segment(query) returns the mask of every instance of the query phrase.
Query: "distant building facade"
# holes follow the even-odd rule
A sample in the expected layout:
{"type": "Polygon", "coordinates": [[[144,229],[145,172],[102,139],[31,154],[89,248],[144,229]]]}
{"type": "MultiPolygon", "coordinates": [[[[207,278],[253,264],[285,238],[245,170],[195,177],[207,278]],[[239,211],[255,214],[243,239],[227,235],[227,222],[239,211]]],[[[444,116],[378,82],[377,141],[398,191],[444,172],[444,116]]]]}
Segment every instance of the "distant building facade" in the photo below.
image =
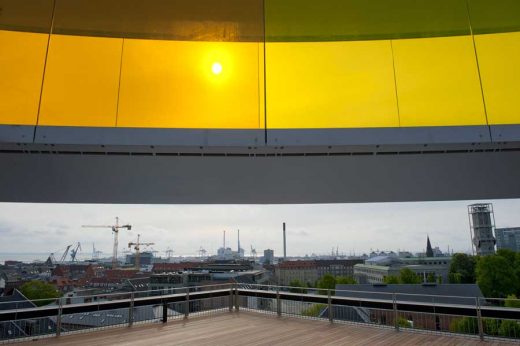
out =
{"type": "Polygon", "coordinates": [[[304,284],[309,284],[314,285],[318,279],[318,275],[317,266],[315,261],[305,260],[300,261],[286,261],[279,264],[275,267],[275,277],[279,285],[285,286],[289,285],[291,281],[297,280],[304,284]]]}
{"type": "Polygon", "coordinates": [[[316,260],[317,271],[318,273],[318,278],[320,278],[327,274],[330,274],[334,276],[343,276],[354,277],[354,265],[363,263],[365,261],[361,259],[346,259],[344,260],[340,259],[338,260],[316,260]]]}
{"type": "MultiPolygon", "coordinates": [[[[152,265],[154,261],[154,256],[152,252],[145,251],[147,252],[145,252],[140,253],[140,255],[139,262],[141,266],[148,265],[152,265]]],[[[128,254],[125,259],[125,263],[130,265],[135,266],[136,260],[136,254],[128,254]]]]}
{"type": "Polygon", "coordinates": [[[290,281],[297,280],[301,282],[301,283],[314,285],[320,278],[327,274],[330,274],[334,276],[345,276],[354,277],[354,266],[357,264],[363,263],[363,259],[339,259],[337,260],[333,259],[331,260],[310,260],[286,261],[275,266],[275,277],[279,285],[289,285],[290,281]]]}
{"type": "Polygon", "coordinates": [[[516,252],[520,252],[520,227],[515,227],[511,228],[495,228],[496,242],[497,250],[504,249],[509,249],[516,252]]]}
{"type": "Polygon", "coordinates": [[[448,275],[451,262],[451,257],[423,257],[401,258],[393,256],[379,256],[366,260],[364,264],[356,264],[354,267],[354,277],[359,284],[373,284],[384,283],[387,276],[399,276],[401,269],[407,268],[423,278],[423,282],[427,281],[428,277],[432,275],[442,282],[448,282],[448,275]]]}
{"type": "Polygon", "coordinates": [[[211,281],[211,273],[194,273],[187,272],[183,273],[173,273],[153,274],[150,278],[150,290],[161,290],[178,288],[192,286],[197,286],[204,282],[208,282],[211,281]]]}
{"type": "Polygon", "coordinates": [[[274,250],[270,249],[266,249],[265,251],[264,249],[264,255],[263,262],[267,264],[272,264],[274,261],[274,250]]]}

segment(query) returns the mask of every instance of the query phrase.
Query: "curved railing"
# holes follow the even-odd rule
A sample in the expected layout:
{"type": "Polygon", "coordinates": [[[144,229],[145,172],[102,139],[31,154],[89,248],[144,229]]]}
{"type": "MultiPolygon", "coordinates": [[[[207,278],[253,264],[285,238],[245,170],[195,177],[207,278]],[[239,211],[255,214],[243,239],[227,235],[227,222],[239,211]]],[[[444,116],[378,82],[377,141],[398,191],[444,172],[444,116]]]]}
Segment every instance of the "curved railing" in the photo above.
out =
{"type": "Polygon", "coordinates": [[[193,287],[184,287],[142,292],[132,292],[96,295],[72,298],[85,300],[81,304],[62,298],[41,307],[34,306],[38,301],[9,302],[9,309],[0,307],[0,340],[5,342],[27,338],[48,337],[140,323],[167,322],[171,320],[193,316],[236,311],[241,309],[278,315],[327,320],[336,323],[358,323],[405,330],[421,330],[435,333],[464,335],[483,338],[499,338],[520,341],[520,309],[505,307],[502,300],[488,299],[481,297],[468,297],[382,293],[370,292],[371,297],[359,298],[358,294],[367,292],[338,290],[327,290],[304,293],[294,291],[302,288],[248,284],[223,284],[193,287]]]}

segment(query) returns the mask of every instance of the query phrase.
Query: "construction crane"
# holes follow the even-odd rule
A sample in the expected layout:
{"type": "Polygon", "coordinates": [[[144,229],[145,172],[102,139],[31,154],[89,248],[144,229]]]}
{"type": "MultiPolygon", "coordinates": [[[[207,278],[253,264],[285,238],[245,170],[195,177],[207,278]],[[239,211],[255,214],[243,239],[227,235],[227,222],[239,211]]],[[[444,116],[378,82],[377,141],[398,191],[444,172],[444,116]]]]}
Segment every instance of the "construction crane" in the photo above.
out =
{"type": "Polygon", "coordinates": [[[207,254],[207,250],[206,250],[201,246],[198,251],[199,255],[199,257],[204,258],[206,255],[207,254]]]}
{"type": "Polygon", "coordinates": [[[46,263],[47,263],[51,265],[55,265],[57,263],[56,258],[55,259],[54,253],[50,253],[50,254],[48,258],[46,263]]]}
{"type": "Polygon", "coordinates": [[[166,256],[169,262],[170,258],[171,259],[173,252],[174,251],[170,248],[166,248],[168,249],[165,252],[166,256]]]}
{"type": "Polygon", "coordinates": [[[148,246],[155,245],[155,243],[141,243],[140,240],[140,234],[138,234],[137,238],[137,242],[129,242],[128,244],[128,248],[131,248],[133,245],[135,252],[135,266],[138,270],[140,267],[140,246],[148,246]]]}
{"type": "Polygon", "coordinates": [[[82,250],[80,242],[78,242],[75,248],[71,250],[70,255],[71,257],[71,261],[74,262],[76,261],[76,256],[77,258],[78,251],[82,250]]]}
{"type": "Polygon", "coordinates": [[[99,259],[99,255],[103,253],[102,252],[97,250],[96,251],[95,245],[93,242],[92,247],[92,251],[93,249],[92,256],[92,260],[96,260],[99,259]]]}
{"type": "Polygon", "coordinates": [[[117,216],[115,225],[84,225],[81,227],[86,228],[110,228],[114,234],[113,254],[112,261],[112,267],[113,269],[117,268],[118,262],[118,233],[120,229],[124,229],[131,230],[132,226],[129,224],[123,225],[119,225],[119,219],[117,216]]]}
{"type": "Polygon", "coordinates": [[[69,250],[72,246],[72,244],[66,247],[66,249],[62,255],[59,261],[59,263],[63,263],[65,260],[69,251],[69,250]]]}

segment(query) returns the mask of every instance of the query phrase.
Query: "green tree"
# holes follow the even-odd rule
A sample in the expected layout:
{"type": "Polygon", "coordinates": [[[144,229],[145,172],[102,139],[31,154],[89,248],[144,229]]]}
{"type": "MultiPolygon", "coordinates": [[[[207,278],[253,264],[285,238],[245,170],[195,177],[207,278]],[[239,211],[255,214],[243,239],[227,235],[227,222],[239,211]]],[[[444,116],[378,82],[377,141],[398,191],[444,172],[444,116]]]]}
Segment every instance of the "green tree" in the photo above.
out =
{"type": "Polygon", "coordinates": [[[519,297],[520,297],[520,252],[516,252],[518,253],[515,253],[515,258],[513,264],[513,270],[515,274],[516,287],[515,288],[516,296],[519,297]]]}
{"type": "Polygon", "coordinates": [[[426,281],[429,283],[434,283],[438,280],[436,280],[436,275],[433,273],[429,273],[427,276],[426,281]]]}
{"type": "Polygon", "coordinates": [[[307,289],[305,287],[307,286],[297,279],[293,279],[295,280],[290,281],[289,286],[292,287],[288,290],[291,292],[296,293],[307,293],[307,289]]]}
{"type": "Polygon", "coordinates": [[[22,294],[30,300],[37,300],[32,303],[38,306],[42,306],[51,303],[55,298],[59,298],[61,295],[57,289],[52,285],[43,281],[36,280],[32,280],[22,285],[19,289],[22,294]],[[40,299],[46,299],[51,298],[47,300],[38,300],[40,299]]]}
{"type": "Polygon", "coordinates": [[[421,277],[408,268],[404,268],[400,270],[399,283],[404,284],[418,284],[422,283],[422,281],[421,277]]]}
{"type": "Polygon", "coordinates": [[[500,327],[498,329],[498,333],[500,336],[507,337],[514,337],[516,338],[520,336],[520,325],[517,321],[511,320],[504,320],[500,323],[500,327]]]}
{"type": "Polygon", "coordinates": [[[336,284],[357,284],[357,282],[353,277],[347,276],[339,276],[337,277],[336,278],[336,284]]]}
{"type": "Polygon", "coordinates": [[[516,257],[516,253],[513,251],[509,249],[499,249],[496,254],[496,255],[500,256],[504,258],[508,261],[509,264],[513,266],[515,263],[516,257]]]}
{"type": "Polygon", "coordinates": [[[515,294],[510,294],[512,295],[508,295],[505,301],[505,306],[508,307],[516,308],[520,308],[520,301],[515,294]]]}
{"type": "Polygon", "coordinates": [[[398,284],[400,283],[399,276],[389,275],[384,277],[384,282],[387,284],[398,284]]]}
{"type": "Polygon", "coordinates": [[[319,288],[319,294],[327,294],[327,290],[331,290],[331,294],[334,295],[334,291],[336,283],[336,281],[335,277],[330,274],[325,274],[317,283],[317,288],[319,288]]]}
{"type": "Polygon", "coordinates": [[[457,253],[452,256],[449,272],[449,283],[475,283],[476,279],[475,269],[476,265],[476,261],[475,257],[460,253],[457,253]]]}
{"type": "Polygon", "coordinates": [[[498,255],[490,255],[481,257],[478,261],[476,270],[477,278],[477,282],[484,295],[491,298],[502,298],[515,293],[517,282],[515,270],[510,264],[509,258],[498,255]]]}
{"type": "Polygon", "coordinates": [[[483,326],[484,332],[485,334],[495,336],[499,334],[500,320],[495,319],[491,318],[484,318],[483,321],[483,326]]]}
{"type": "Polygon", "coordinates": [[[403,317],[399,317],[398,320],[398,325],[399,327],[410,328],[412,327],[412,323],[405,318],[403,317]]]}
{"type": "Polygon", "coordinates": [[[461,317],[463,318],[454,319],[450,324],[449,328],[450,332],[458,333],[473,334],[477,334],[478,332],[478,322],[476,318],[470,317],[461,317]]]}
{"type": "Polygon", "coordinates": [[[310,307],[306,309],[302,310],[301,314],[304,316],[313,317],[319,317],[321,313],[323,310],[327,305],[323,304],[315,304],[310,307]]]}

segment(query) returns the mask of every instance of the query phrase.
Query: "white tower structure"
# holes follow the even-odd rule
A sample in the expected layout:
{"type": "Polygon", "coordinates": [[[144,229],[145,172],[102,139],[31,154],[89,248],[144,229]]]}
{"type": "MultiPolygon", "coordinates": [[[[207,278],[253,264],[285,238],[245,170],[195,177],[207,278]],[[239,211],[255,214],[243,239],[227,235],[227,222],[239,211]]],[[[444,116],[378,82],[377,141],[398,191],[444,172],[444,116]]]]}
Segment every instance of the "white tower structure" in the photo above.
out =
{"type": "Polygon", "coordinates": [[[487,255],[495,253],[495,246],[496,240],[494,236],[494,231],[495,225],[493,208],[492,204],[473,204],[468,206],[468,212],[471,236],[472,236],[472,246],[477,255],[487,255]]]}

